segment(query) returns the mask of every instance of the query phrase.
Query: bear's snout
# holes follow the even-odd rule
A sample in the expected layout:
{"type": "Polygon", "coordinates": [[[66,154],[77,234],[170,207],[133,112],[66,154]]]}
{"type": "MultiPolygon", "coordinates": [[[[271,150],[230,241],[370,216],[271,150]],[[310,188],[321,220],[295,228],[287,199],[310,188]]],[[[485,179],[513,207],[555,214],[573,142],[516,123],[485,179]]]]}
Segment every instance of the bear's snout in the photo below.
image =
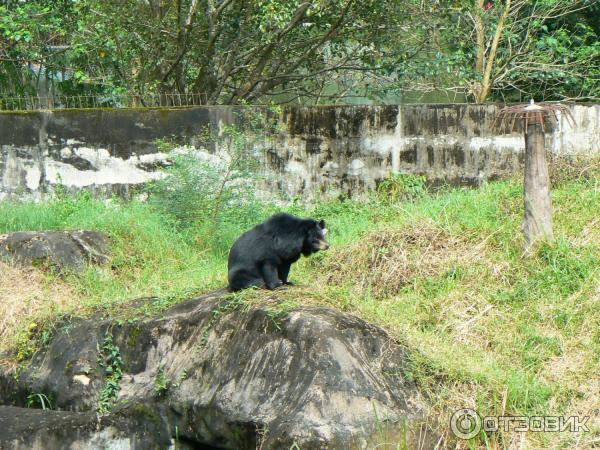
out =
{"type": "Polygon", "coordinates": [[[318,249],[321,250],[327,250],[330,246],[330,245],[327,241],[323,240],[319,240],[318,243],[318,249]]]}

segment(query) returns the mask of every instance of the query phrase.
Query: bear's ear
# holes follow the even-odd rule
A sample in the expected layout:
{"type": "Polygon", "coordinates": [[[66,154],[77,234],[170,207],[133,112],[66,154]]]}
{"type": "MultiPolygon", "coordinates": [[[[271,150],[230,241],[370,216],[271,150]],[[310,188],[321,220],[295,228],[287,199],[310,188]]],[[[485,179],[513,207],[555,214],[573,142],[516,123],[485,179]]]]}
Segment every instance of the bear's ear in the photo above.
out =
{"type": "Polygon", "coordinates": [[[326,229],[326,224],[324,220],[320,220],[320,222],[318,224],[322,231],[324,237],[325,236],[326,236],[328,232],[327,227],[326,229]]]}

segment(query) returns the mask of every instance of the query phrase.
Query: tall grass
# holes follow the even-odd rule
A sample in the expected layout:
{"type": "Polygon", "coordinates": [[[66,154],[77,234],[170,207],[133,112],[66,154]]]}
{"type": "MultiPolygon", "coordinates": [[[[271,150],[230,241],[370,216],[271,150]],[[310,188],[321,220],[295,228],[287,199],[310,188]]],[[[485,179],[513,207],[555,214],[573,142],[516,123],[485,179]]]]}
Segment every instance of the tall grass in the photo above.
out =
{"type": "Polygon", "coordinates": [[[147,204],[135,201],[126,204],[116,199],[106,202],[83,193],[74,197],[56,198],[46,203],[0,203],[0,232],[23,230],[92,229],[105,232],[111,240],[112,255],[110,265],[101,267],[90,267],[82,273],[67,275],[68,281],[74,285],[90,306],[105,306],[139,296],[158,296],[171,295],[180,291],[201,291],[221,285],[223,281],[222,271],[223,262],[213,254],[195,243],[193,236],[180,233],[172,221],[147,204]]]}

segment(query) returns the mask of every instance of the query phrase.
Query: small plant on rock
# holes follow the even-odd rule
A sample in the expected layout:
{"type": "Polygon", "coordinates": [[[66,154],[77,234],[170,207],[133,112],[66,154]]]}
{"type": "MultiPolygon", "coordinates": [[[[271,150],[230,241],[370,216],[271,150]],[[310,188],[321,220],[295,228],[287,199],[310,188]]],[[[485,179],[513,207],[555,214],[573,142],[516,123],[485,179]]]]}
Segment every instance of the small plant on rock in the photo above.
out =
{"type": "Polygon", "coordinates": [[[99,414],[105,414],[111,410],[115,403],[120,389],[120,381],[122,378],[122,368],[123,364],[120,349],[114,343],[111,335],[107,334],[103,343],[99,350],[98,364],[104,368],[104,373],[106,377],[106,383],[100,394],[100,403],[98,409],[99,414]]]}
{"type": "Polygon", "coordinates": [[[27,408],[40,408],[43,410],[52,409],[52,402],[48,396],[42,393],[32,393],[27,396],[27,408]]]}
{"type": "Polygon", "coordinates": [[[160,366],[155,381],[155,393],[157,397],[161,397],[167,393],[170,388],[172,384],[170,380],[165,376],[164,366],[160,366]]]}

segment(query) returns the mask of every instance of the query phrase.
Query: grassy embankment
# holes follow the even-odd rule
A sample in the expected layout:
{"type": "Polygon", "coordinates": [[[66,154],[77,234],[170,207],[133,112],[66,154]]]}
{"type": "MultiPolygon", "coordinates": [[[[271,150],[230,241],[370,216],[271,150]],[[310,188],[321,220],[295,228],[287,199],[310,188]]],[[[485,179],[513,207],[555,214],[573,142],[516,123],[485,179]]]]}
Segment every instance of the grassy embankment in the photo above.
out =
{"type": "MultiPolygon", "coordinates": [[[[322,203],[311,209],[295,206],[285,209],[296,214],[327,219],[333,249],[297,263],[290,278],[300,286],[276,293],[286,306],[310,303],[329,305],[362,317],[381,326],[412,350],[412,376],[429,397],[433,416],[440,417],[440,433],[448,434],[448,418],[455,409],[470,407],[485,415],[590,415],[590,433],[500,433],[458,443],[460,448],[590,448],[600,437],[600,229],[600,177],[591,175],[556,182],[553,191],[556,243],[540,247],[531,257],[523,257],[520,224],[522,216],[522,189],[519,180],[490,183],[478,189],[445,189],[432,194],[409,189],[408,197],[373,196],[369,202],[341,201],[322,203]]],[[[226,254],[231,243],[249,224],[228,222],[206,233],[206,228],[189,226],[184,229],[148,203],[103,202],[84,195],[74,198],[64,195],[42,204],[0,202],[0,233],[18,230],[95,229],[107,232],[113,242],[113,261],[108,267],[91,267],[83,273],[61,276],[37,269],[19,270],[1,264],[0,299],[5,314],[0,319],[0,340],[2,348],[18,348],[18,357],[25,360],[49,335],[51,320],[68,314],[85,314],[102,308],[109,315],[124,319],[156,312],[184,298],[226,285],[226,254]],[[134,298],[156,296],[141,311],[122,307],[134,298]]],[[[276,208],[267,205],[253,211],[251,222],[269,216],[276,208]]],[[[249,301],[256,297],[275,297],[271,293],[258,292],[249,296],[249,301]]]]}

